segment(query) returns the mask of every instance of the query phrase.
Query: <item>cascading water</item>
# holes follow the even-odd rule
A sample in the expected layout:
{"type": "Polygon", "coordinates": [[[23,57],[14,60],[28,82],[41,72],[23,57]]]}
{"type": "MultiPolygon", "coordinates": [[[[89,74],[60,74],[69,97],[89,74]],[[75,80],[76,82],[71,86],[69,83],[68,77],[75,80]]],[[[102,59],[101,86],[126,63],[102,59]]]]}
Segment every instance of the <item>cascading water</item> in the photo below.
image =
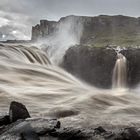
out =
{"type": "MultiPolygon", "coordinates": [[[[26,105],[30,112],[33,117],[40,116],[59,118],[64,126],[72,126],[76,127],[80,126],[84,128],[90,126],[111,126],[116,125],[118,126],[127,125],[131,126],[140,124],[140,122],[138,122],[140,114],[140,96],[137,94],[129,94],[125,91],[121,92],[121,94],[118,94],[115,89],[111,90],[107,90],[99,89],[92,87],[81,81],[76,78],[61,68],[52,64],[48,56],[43,52],[41,50],[30,47],[18,46],[0,46],[0,109],[1,113],[6,112],[11,101],[15,100],[21,102],[26,105]]],[[[122,54],[118,54],[118,58],[114,70],[114,86],[126,86],[126,77],[122,78],[126,73],[126,59],[122,54]]]]}
{"type": "Polygon", "coordinates": [[[127,62],[126,57],[122,54],[118,52],[117,53],[117,58],[113,72],[112,80],[112,84],[113,88],[125,88],[127,85],[127,62]]]}
{"type": "Polygon", "coordinates": [[[75,45],[80,44],[80,40],[83,32],[83,20],[80,18],[73,18],[73,16],[67,19],[63,20],[63,22],[60,21],[60,22],[57,27],[56,31],[52,34],[48,36],[42,40],[38,40],[38,42],[35,42],[35,46],[36,45],[45,52],[47,53],[47,55],[52,63],[52,64],[57,65],[59,65],[60,64],[67,49],[75,45]]]}

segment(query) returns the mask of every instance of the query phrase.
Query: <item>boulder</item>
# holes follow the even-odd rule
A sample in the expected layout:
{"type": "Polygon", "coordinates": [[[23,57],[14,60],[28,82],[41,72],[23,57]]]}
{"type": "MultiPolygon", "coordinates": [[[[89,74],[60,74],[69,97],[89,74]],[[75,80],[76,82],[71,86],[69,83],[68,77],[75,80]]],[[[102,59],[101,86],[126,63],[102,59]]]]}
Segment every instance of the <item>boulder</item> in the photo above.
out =
{"type": "Polygon", "coordinates": [[[99,127],[94,129],[96,134],[99,134],[107,132],[106,131],[103,127],[99,126],[99,127]]]}
{"type": "Polygon", "coordinates": [[[0,126],[6,125],[10,124],[10,120],[9,115],[5,115],[7,116],[1,116],[0,119],[0,126]]]}
{"type": "Polygon", "coordinates": [[[10,121],[11,123],[16,121],[20,119],[23,119],[30,118],[30,115],[28,111],[24,105],[20,103],[14,101],[12,102],[11,102],[9,111],[10,121]]]}

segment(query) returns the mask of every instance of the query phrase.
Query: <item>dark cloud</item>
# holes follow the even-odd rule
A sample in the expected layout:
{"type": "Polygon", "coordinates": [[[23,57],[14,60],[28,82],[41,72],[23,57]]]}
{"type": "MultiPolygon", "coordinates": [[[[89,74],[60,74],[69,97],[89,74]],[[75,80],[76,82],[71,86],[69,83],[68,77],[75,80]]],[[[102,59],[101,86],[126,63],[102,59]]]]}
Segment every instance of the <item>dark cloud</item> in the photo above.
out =
{"type": "Polygon", "coordinates": [[[31,26],[37,23],[41,19],[43,19],[58,20],[60,17],[73,14],[75,15],[79,15],[94,16],[102,14],[115,15],[120,14],[138,17],[140,12],[140,0],[1,0],[0,3],[0,30],[1,38],[3,34],[8,34],[7,36],[10,40],[10,35],[13,40],[14,36],[16,38],[22,38],[26,39],[30,38],[31,28],[31,26]]]}
{"type": "Polygon", "coordinates": [[[30,17],[26,15],[22,14],[11,13],[11,12],[0,11],[0,28],[1,40],[14,39],[30,39],[31,34],[29,33],[31,32],[32,20],[30,20],[30,17]]]}

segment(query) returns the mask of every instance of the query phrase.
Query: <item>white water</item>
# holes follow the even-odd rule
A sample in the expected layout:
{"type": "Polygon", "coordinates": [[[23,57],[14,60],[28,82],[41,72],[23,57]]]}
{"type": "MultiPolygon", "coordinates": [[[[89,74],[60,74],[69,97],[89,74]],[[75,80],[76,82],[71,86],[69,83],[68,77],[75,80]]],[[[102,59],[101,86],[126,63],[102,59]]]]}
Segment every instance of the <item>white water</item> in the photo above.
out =
{"type": "Polygon", "coordinates": [[[112,82],[113,88],[126,88],[127,84],[127,60],[126,60],[125,56],[120,53],[117,53],[117,58],[115,66],[113,71],[112,82]]]}
{"type": "Polygon", "coordinates": [[[61,62],[66,50],[70,47],[72,46],[80,43],[80,39],[83,31],[83,22],[81,18],[80,17],[74,18],[73,16],[68,18],[64,20],[62,21],[64,22],[59,22],[59,24],[57,26],[56,32],[52,33],[54,34],[49,35],[44,39],[40,40],[34,44],[37,46],[41,49],[47,53],[47,55],[52,63],[56,65],[59,65],[61,62]]]}
{"type": "MultiPolygon", "coordinates": [[[[51,117],[60,119],[63,125],[73,126],[80,127],[87,127],[99,125],[111,127],[113,125],[121,126],[127,125],[131,126],[140,124],[139,118],[140,114],[140,95],[134,92],[126,89],[117,89],[103,90],[92,87],[81,81],[62,69],[52,64],[46,54],[38,49],[33,48],[29,48],[21,46],[0,46],[0,109],[1,113],[7,113],[10,102],[14,100],[21,102],[26,105],[30,112],[32,116],[36,117],[37,116],[51,117]]],[[[140,89],[134,89],[138,92],[140,89]]]]}

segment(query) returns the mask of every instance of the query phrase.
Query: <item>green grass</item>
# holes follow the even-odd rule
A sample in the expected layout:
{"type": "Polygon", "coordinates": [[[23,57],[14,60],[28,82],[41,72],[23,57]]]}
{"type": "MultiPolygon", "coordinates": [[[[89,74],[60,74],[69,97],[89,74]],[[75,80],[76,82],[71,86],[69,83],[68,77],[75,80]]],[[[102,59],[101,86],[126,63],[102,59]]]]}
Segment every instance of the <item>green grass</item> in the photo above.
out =
{"type": "Polygon", "coordinates": [[[103,47],[109,45],[115,45],[125,47],[136,46],[140,46],[140,36],[109,36],[105,37],[100,37],[89,43],[90,46],[95,47],[103,47]]]}

